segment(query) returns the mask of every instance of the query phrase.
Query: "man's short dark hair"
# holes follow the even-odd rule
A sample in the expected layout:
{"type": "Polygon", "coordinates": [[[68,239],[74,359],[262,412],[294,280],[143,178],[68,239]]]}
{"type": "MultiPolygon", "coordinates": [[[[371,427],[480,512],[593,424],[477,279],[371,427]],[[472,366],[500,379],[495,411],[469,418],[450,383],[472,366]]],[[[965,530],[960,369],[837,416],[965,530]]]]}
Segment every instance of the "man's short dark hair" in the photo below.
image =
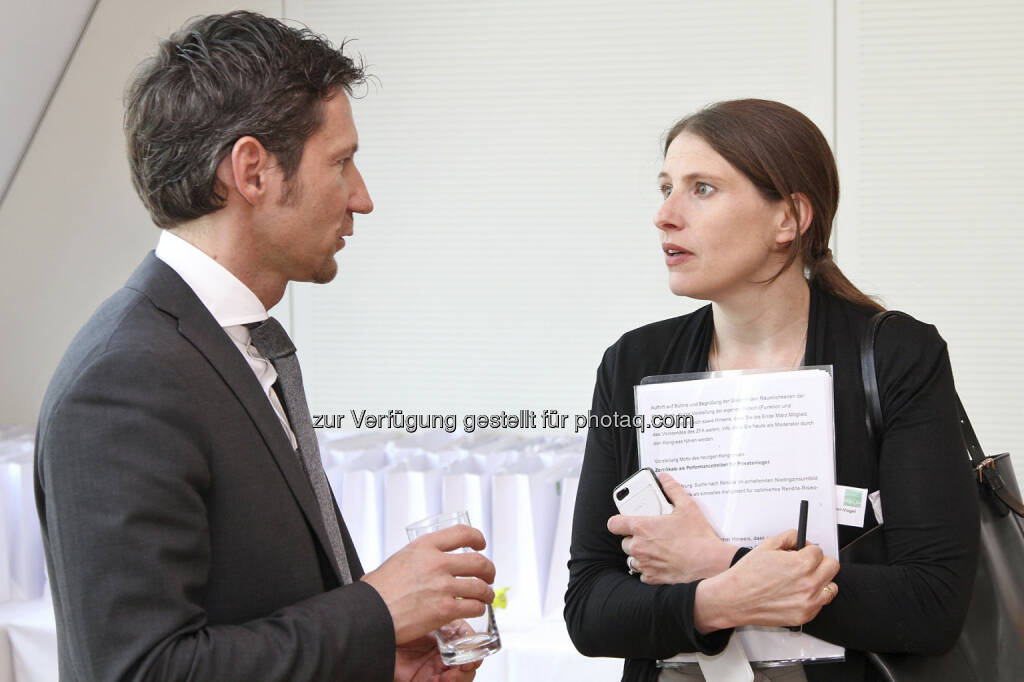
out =
{"type": "Polygon", "coordinates": [[[221,209],[226,198],[219,192],[215,169],[240,137],[251,135],[275,156],[287,180],[296,172],[306,139],[321,125],[323,101],[366,81],[362,65],[342,54],[343,44],[336,50],[326,38],[253,12],[239,11],[197,18],[159,45],[158,53],[144,64],[127,91],[124,125],[133,184],[155,223],[164,229],[221,209]]]}

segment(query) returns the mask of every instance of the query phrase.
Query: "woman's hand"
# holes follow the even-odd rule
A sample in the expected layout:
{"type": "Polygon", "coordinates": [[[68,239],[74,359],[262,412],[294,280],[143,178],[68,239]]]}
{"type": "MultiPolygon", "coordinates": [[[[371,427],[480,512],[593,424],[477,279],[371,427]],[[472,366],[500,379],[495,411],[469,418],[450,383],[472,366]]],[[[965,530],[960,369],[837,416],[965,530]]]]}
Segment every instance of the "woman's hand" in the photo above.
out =
{"type": "Polygon", "coordinates": [[[820,548],[813,544],[795,552],[797,532],[789,530],[781,534],[768,538],[731,568],[718,576],[703,581],[697,586],[694,615],[697,630],[702,633],[743,625],[790,626],[803,624],[813,619],[823,607],[830,603],[838,592],[838,586],[832,581],[839,569],[839,561],[823,554],[820,548]]]}
{"type": "Polygon", "coordinates": [[[716,534],[695,502],[671,475],[662,472],[658,477],[674,509],[671,514],[659,516],[612,516],[607,523],[608,530],[614,534],[624,536],[622,547],[631,568],[641,574],[640,581],[650,584],[677,584],[714,576],[728,569],[737,548],[722,541],[716,534]]]}

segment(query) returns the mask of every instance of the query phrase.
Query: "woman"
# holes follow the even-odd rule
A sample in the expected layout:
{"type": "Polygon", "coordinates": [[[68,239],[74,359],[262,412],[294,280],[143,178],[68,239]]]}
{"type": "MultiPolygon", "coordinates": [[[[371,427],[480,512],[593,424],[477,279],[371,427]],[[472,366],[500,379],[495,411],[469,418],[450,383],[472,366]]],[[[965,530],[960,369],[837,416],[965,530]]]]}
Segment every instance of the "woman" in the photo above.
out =
{"type": "MultiPolygon", "coordinates": [[[[887,323],[876,341],[876,365],[886,427],[880,449],[868,441],[858,342],[871,316],[881,308],[849,282],[834,263],[828,244],[838,200],[838,175],[828,143],[810,120],[786,105],[761,99],[718,103],[679,121],[668,133],[659,184],[664,201],[655,216],[673,293],[712,302],[696,312],[629,331],[607,350],[598,371],[593,414],[633,414],[633,388],[644,376],[715,370],[833,365],[834,377],[837,484],[881,491],[888,565],[837,565],[814,547],[792,552],[793,531],[765,541],[749,554],[716,538],[694,503],[676,483],[663,477],[676,511],[664,517],[617,517],[610,491],[638,467],[635,431],[624,427],[590,430],[576,504],[565,618],[574,643],[585,655],[625,657],[624,680],[658,680],[656,661],[686,650],[715,653],[723,648],[734,625],[804,625],[805,632],[848,648],[845,663],[805,666],[807,680],[873,680],[862,652],[870,650],[930,654],[951,647],[962,625],[976,564],[978,516],[956,420],[953,380],[945,345],[934,327],[906,318],[887,323]]],[[[838,526],[840,548],[877,524],[868,512],[864,527],[838,526]]]]}

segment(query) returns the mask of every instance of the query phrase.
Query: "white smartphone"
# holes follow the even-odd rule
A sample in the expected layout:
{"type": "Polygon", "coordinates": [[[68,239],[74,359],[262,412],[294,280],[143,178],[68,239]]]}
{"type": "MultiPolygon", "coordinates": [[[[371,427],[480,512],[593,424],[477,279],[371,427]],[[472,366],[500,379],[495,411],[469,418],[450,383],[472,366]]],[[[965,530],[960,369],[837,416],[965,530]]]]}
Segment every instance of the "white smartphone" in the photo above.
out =
{"type": "Polygon", "coordinates": [[[613,500],[620,513],[624,515],[657,515],[668,514],[672,512],[673,506],[669,501],[657,477],[651,468],[642,468],[613,489],[613,500]]]}
{"type": "MultiPolygon", "coordinates": [[[[672,513],[673,506],[668,500],[658,479],[651,468],[642,468],[613,489],[613,500],[620,513],[626,515],[659,515],[672,513]]],[[[754,674],[742,643],[739,637],[733,636],[724,650],[716,656],[708,656],[698,652],[696,658],[706,682],[753,682],[754,674]]]]}

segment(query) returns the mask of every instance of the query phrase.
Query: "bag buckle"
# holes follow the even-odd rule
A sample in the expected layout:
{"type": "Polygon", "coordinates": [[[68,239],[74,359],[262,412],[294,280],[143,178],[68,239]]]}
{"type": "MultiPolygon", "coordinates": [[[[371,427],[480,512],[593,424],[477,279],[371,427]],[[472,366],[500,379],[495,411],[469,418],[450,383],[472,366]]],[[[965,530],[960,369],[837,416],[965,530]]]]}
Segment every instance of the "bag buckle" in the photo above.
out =
{"type": "Polygon", "coordinates": [[[987,468],[995,470],[997,462],[1002,459],[1009,456],[1008,451],[997,455],[984,458],[978,465],[974,467],[978,474],[979,483],[984,483],[984,469],[987,468]]]}

